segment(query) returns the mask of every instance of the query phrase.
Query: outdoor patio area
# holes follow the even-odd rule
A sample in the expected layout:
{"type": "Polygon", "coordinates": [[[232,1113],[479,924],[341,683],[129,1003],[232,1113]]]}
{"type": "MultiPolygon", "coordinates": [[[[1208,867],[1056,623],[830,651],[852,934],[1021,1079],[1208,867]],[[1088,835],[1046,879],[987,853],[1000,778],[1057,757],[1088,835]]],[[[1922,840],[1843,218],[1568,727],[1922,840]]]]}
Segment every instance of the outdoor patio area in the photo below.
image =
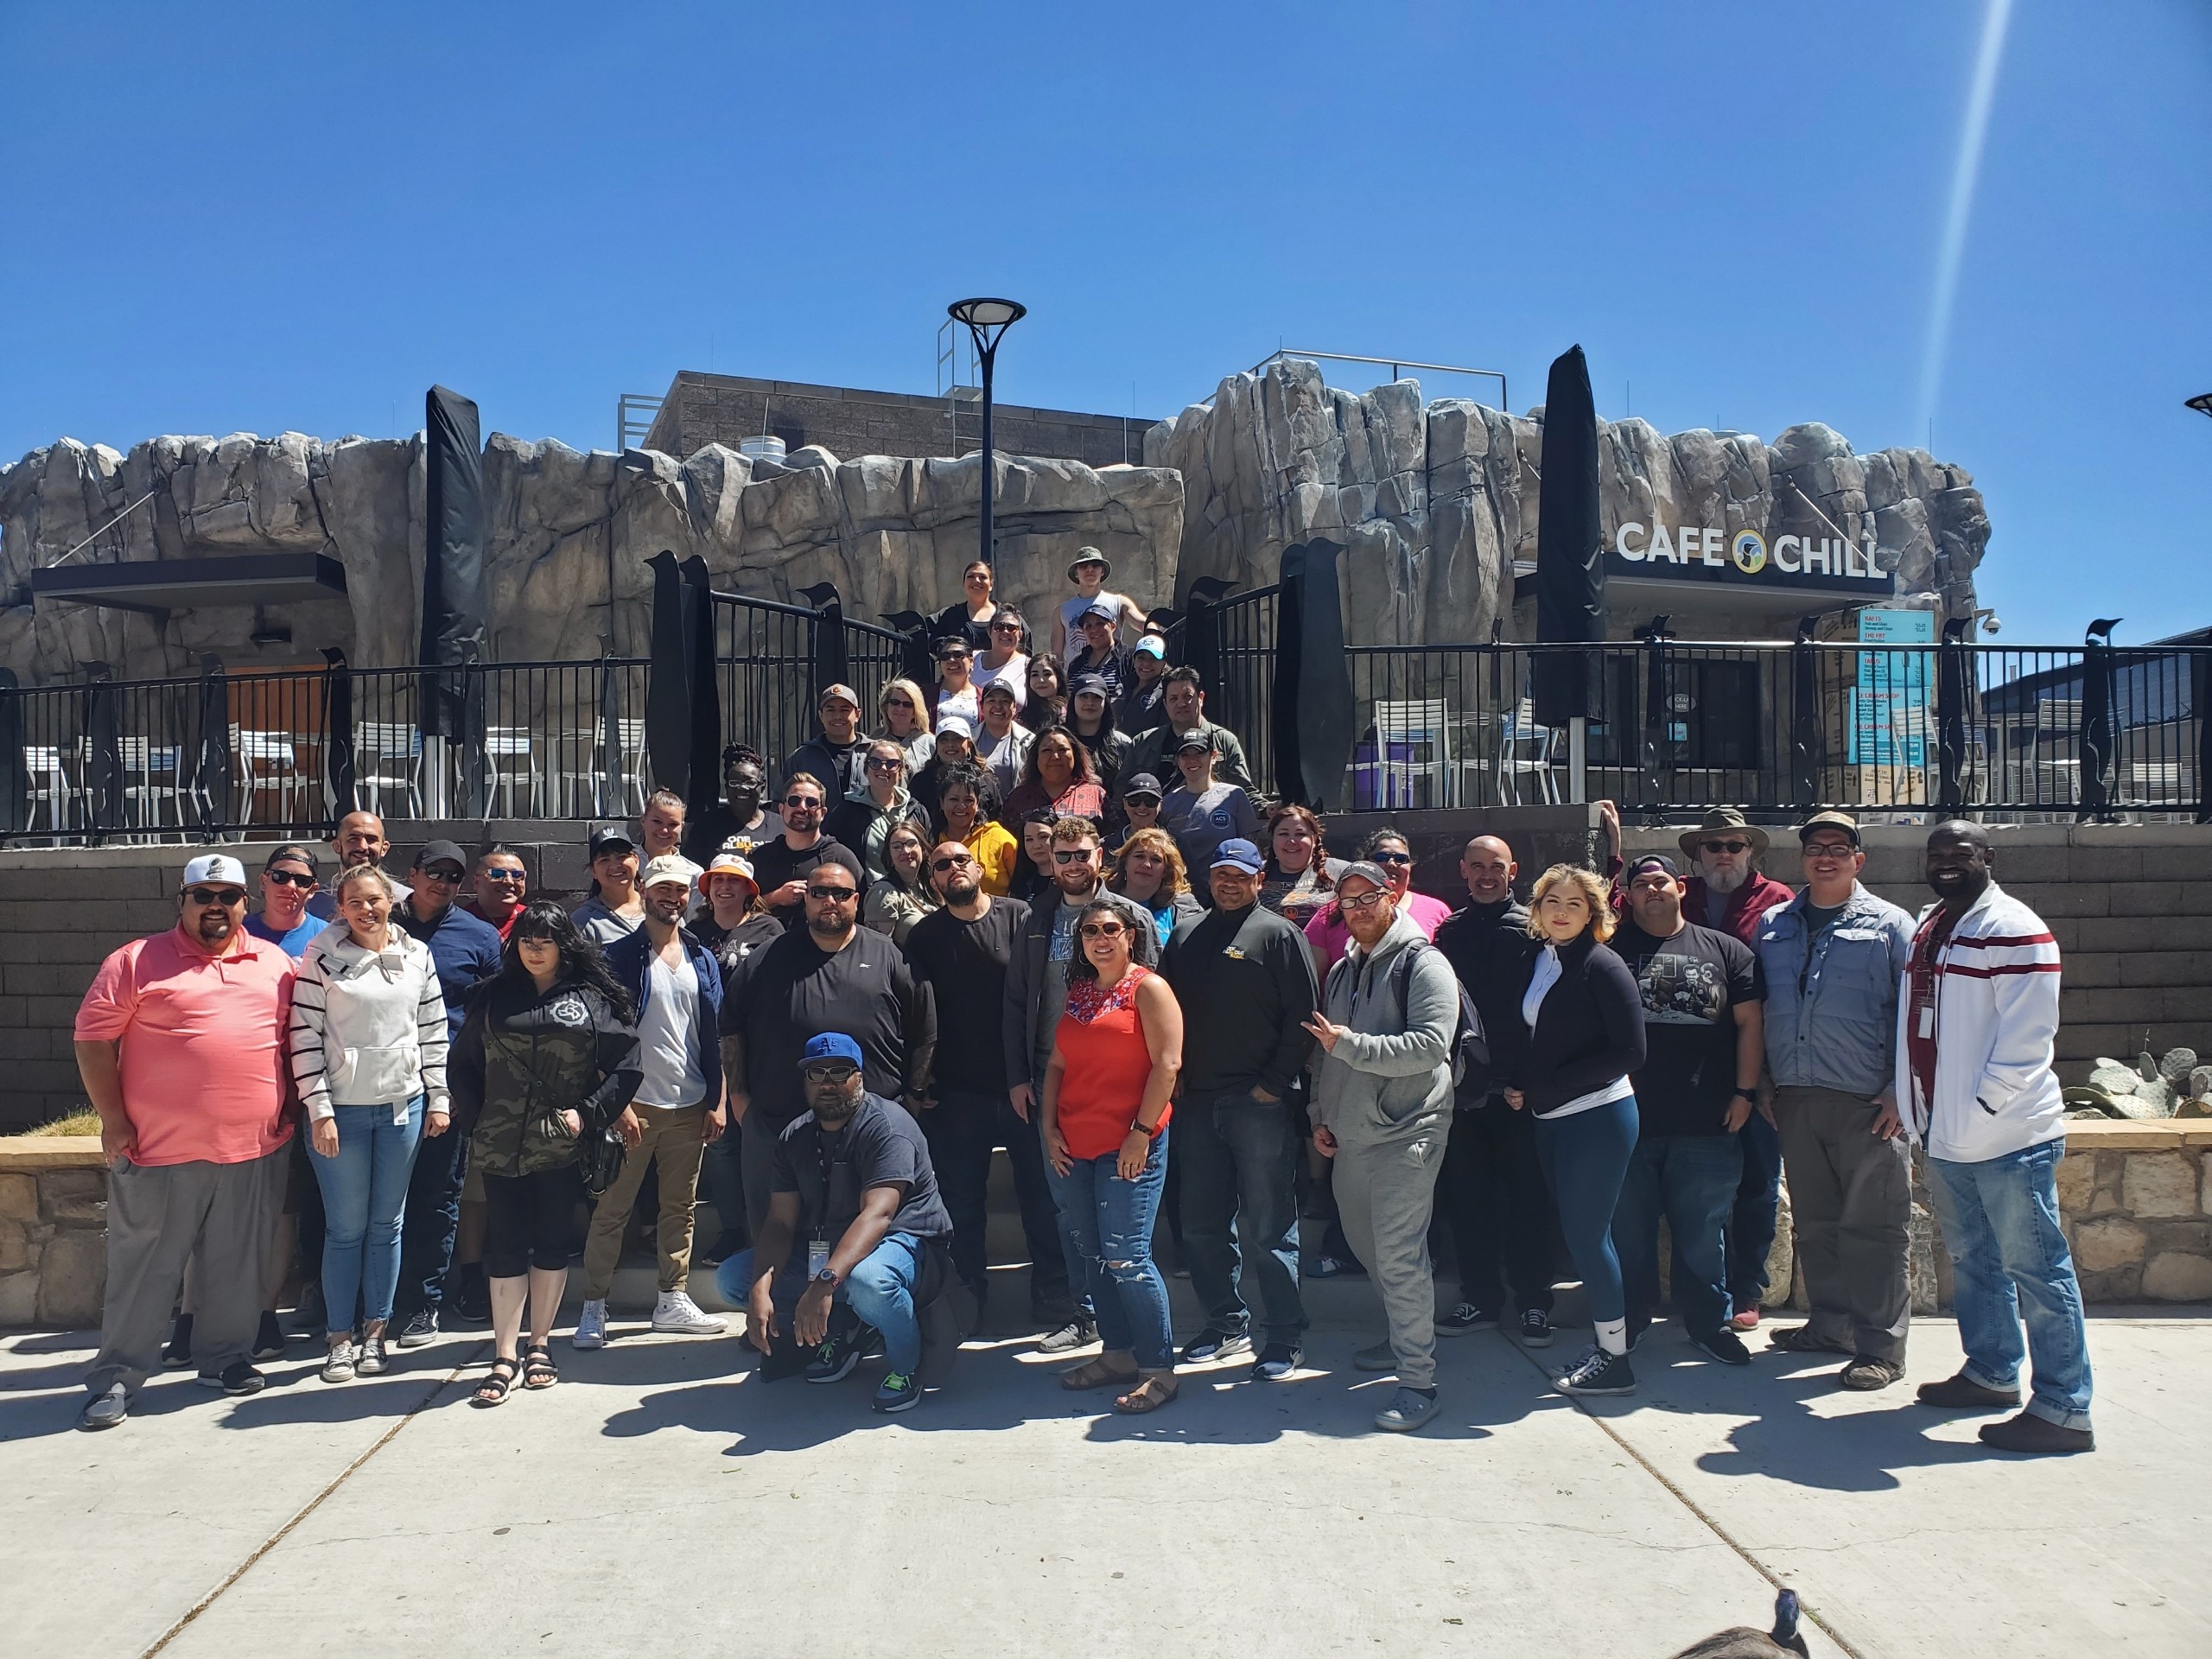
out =
{"type": "Polygon", "coordinates": [[[0,1338],[0,1445],[14,1542],[0,1567],[12,1652],[67,1656],[503,1653],[1246,1654],[1252,1651],[1660,1657],[1727,1624],[1768,1624],[1777,1583],[1802,1595],[1811,1652],[1875,1659],[2212,1652],[2212,1601],[2202,1576],[2212,1409],[2196,1380],[2212,1348],[2212,1319],[2148,1311],[2101,1310],[2091,1320],[2099,1450],[2038,1463],[1986,1452],[1966,1419],[1916,1406],[1910,1389],[1959,1363],[1949,1320],[1916,1321],[1906,1382],[1871,1396],[1834,1390],[1823,1362],[1761,1353],[1748,1372],[1710,1364],[1662,1325],[1638,1347],[1639,1396],[1577,1406],[1550,1389],[1544,1369],[1568,1346],[1530,1355],[1495,1332],[1443,1344],[1441,1418],[1403,1439],[1368,1430],[1381,1381],[1351,1370],[1350,1351],[1379,1327],[1364,1284],[1311,1286],[1310,1371],[1284,1386],[1251,1382],[1244,1362],[1186,1372],[1181,1399],[1154,1418],[1116,1420],[1096,1397],[1063,1395],[1027,1339],[970,1345],[948,1387],[897,1420],[871,1415],[862,1384],[760,1383],[741,1340],[623,1336],[604,1353],[559,1351],[562,1385],[485,1413],[465,1402],[489,1344],[466,1332],[401,1357],[396,1374],[336,1389],[320,1383],[299,1342],[260,1396],[230,1402],[174,1372],[154,1381],[122,1429],[96,1437],[72,1432],[89,1333],[0,1338]]]}

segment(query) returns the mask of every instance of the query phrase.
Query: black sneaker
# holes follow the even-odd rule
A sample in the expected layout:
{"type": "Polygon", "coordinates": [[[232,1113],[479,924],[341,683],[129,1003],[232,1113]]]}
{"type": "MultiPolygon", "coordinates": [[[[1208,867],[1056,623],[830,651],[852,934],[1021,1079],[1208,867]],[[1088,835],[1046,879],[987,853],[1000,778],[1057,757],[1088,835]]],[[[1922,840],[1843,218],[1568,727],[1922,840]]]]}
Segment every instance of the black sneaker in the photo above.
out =
{"type": "Polygon", "coordinates": [[[1098,1339],[1095,1320],[1088,1315],[1077,1313],[1058,1328],[1046,1334],[1039,1343],[1037,1351],[1048,1355],[1069,1352],[1090,1344],[1098,1339]]]}
{"type": "Polygon", "coordinates": [[[464,1263],[456,1268],[456,1287],[453,1301],[457,1319],[470,1325],[488,1324],[491,1317],[488,1285],[480,1263],[464,1263]]]}
{"type": "Polygon", "coordinates": [[[1595,1348],[1591,1354],[1571,1370],[1557,1379],[1557,1387],[1566,1394],[1591,1396],[1632,1395],[1637,1386],[1628,1355],[1614,1355],[1595,1348]]]}
{"type": "Polygon", "coordinates": [[[1439,1336],[1450,1337],[1471,1332],[1495,1330],[1499,1323],[1498,1315],[1494,1312],[1480,1308],[1472,1303],[1463,1301],[1455,1306],[1450,1313],[1436,1319],[1435,1331],[1439,1336]]]}
{"type": "Polygon", "coordinates": [[[192,1342],[193,1314],[181,1313],[175,1317],[171,1337],[161,1356],[162,1366],[168,1369],[178,1369],[192,1364],[192,1342]]]}
{"type": "Polygon", "coordinates": [[[308,1285],[302,1291],[293,1313],[293,1323],[300,1332],[320,1338],[325,1336],[328,1321],[323,1296],[319,1282],[308,1285]]]}
{"type": "Polygon", "coordinates": [[[1252,1344],[1249,1332],[1225,1332],[1210,1325],[1181,1350],[1179,1357],[1184,1363],[1203,1363],[1251,1351],[1252,1344]]]}
{"type": "Polygon", "coordinates": [[[1523,1346],[1530,1348],[1548,1347],[1554,1340],[1554,1330],[1546,1310],[1531,1308],[1524,1311],[1519,1318],[1518,1339],[1523,1346]]]}
{"type": "Polygon", "coordinates": [[[396,1345],[404,1350],[424,1346],[435,1340],[439,1333],[439,1316],[436,1309],[426,1307],[415,1313],[400,1332],[396,1340],[396,1345]]]}
{"type": "Polygon", "coordinates": [[[266,1385],[266,1377],[248,1361],[242,1360],[234,1363],[219,1374],[200,1373],[196,1380],[203,1387],[219,1390],[229,1395],[250,1395],[260,1392],[266,1385]]]}
{"type": "Polygon", "coordinates": [[[1254,1370],[1254,1376],[1261,1380],[1281,1381],[1287,1379],[1302,1363],[1302,1349],[1294,1344],[1270,1342],[1261,1352],[1254,1370]]]}
{"type": "Polygon", "coordinates": [[[1745,1366],[1751,1363],[1750,1352],[1738,1334],[1732,1329],[1725,1325],[1715,1332],[1690,1338],[1694,1345],[1717,1361],[1731,1366],[1745,1366]]]}
{"type": "Polygon", "coordinates": [[[843,1380],[857,1367],[863,1355],[867,1338],[874,1333],[867,1326],[855,1325],[842,1331],[834,1327],[817,1350],[813,1359],[804,1367],[805,1380],[810,1383],[832,1383],[843,1380]]]}
{"type": "Polygon", "coordinates": [[[261,1314],[261,1330],[254,1332],[254,1346],[251,1353],[257,1360],[281,1360],[283,1357],[283,1325],[276,1322],[276,1314],[261,1314]]]}

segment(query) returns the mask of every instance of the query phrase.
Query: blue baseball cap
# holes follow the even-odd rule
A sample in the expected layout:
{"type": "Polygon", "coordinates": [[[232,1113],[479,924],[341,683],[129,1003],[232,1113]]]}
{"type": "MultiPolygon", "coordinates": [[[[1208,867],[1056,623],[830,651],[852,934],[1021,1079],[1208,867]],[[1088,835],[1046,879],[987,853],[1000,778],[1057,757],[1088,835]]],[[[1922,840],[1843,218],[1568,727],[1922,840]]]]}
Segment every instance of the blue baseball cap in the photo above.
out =
{"type": "Polygon", "coordinates": [[[859,1067],[865,1064],[861,1048],[853,1038],[843,1033],[822,1033],[805,1044],[800,1060],[801,1066],[824,1060],[844,1059],[859,1067]]]}
{"type": "Polygon", "coordinates": [[[1265,867],[1260,852],[1252,842],[1241,838],[1231,838],[1220,842],[1210,868],[1235,868],[1253,874],[1261,874],[1265,867]]]}

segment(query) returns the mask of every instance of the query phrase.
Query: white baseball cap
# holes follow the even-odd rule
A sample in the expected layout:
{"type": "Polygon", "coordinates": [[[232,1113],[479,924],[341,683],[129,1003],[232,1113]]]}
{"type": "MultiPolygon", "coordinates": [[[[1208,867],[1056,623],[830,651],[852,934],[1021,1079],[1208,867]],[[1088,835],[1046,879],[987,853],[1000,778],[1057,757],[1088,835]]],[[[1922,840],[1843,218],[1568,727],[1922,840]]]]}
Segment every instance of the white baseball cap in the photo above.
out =
{"type": "Polygon", "coordinates": [[[214,883],[219,883],[244,887],[246,882],[245,870],[239,860],[228,855],[209,854],[193,859],[186,865],[180,884],[181,887],[214,883]]]}

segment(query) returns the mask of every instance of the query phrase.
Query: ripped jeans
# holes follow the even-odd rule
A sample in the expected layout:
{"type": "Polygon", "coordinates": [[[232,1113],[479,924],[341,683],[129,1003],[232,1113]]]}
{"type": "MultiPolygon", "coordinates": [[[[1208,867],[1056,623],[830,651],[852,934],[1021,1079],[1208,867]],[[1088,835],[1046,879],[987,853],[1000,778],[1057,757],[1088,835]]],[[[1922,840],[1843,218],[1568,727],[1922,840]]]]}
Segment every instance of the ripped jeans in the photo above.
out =
{"type": "Polygon", "coordinates": [[[1116,1173],[1117,1154],[1074,1161],[1068,1173],[1061,1176],[1046,1165],[1046,1177],[1063,1224],[1081,1262],[1089,1294],[1103,1351],[1131,1352],[1141,1370],[1162,1370],[1173,1368],[1169,1305],[1165,1281],[1152,1256],[1152,1239],[1167,1166],[1169,1130],[1163,1128],[1154,1141],[1146,1166],[1137,1181],[1124,1181],[1116,1173]]]}

